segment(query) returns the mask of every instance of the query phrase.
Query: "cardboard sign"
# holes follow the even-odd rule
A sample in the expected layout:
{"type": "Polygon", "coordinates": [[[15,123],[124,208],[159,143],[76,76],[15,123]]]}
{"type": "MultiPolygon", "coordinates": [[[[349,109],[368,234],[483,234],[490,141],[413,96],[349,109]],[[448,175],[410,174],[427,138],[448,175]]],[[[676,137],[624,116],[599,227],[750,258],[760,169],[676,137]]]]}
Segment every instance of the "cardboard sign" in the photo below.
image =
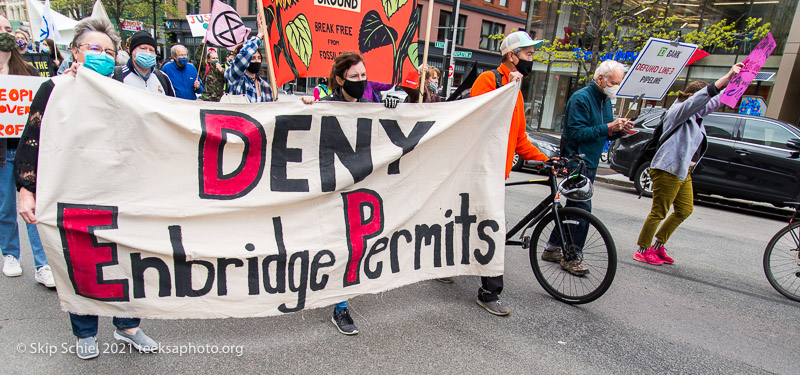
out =
{"type": "Polygon", "coordinates": [[[505,232],[504,211],[504,166],[509,127],[495,125],[510,123],[519,86],[514,84],[471,99],[435,104],[400,104],[394,110],[377,103],[317,102],[309,106],[297,101],[243,105],[189,101],[155,95],[80,68],[77,76],[58,76],[41,127],[37,188],[38,229],[57,284],[62,307],[73,313],[146,318],[208,318],[269,316],[328,306],[362,294],[377,293],[429,279],[461,275],[495,276],[503,273],[505,232]],[[91,117],[83,109],[86,103],[91,103],[91,117]]]}
{"type": "Polygon", "coordinates": [[[30,106],[41,84],[47,80],[47,78],[26,76],[8,75],[0,75],[0,138],[20,138],[27,121],[30,110],[30,106]]]}
{"type": "Polygon", "coordinates": [[[282,1],[264,0],[265,11],[277,83],[282,84],[300,77],[326,77],[330,75],[333,60],[344,51],[359,51],[365,59],[368,80],[397,84],[405,75],[419,66],[422,56],[417,46],[417,31],[419,27],[420,17],[416,1],[396,0],[365,2],[357,0],[322,0],[282,1]]]}
{"type": "Polygon", "coordinates": [[[762,67],[776,46],[776,44],[770,32],[766,37],[759,42],[744,62],[744,66],[741,70],[740,73],[733,77],[720,97],[720,102],[727,105],[732,108],[735,108],[739,100],[762,67]]]}
{"type": "Polygon", "coordinates": [[[53,77],[57,75],[58,68],[55,63],[49,55],[45,53],[26,53],[22,55],[26,61],[30,63],[36,68],[39,73],[41,77],[53,77]]]}
{"type": "Polygon", "coordinates": [[[206,33],[210,19],[211,13],[201,14],[187,15],[186,18],[190,28],[193,37],[205,37],[206,33]]]}
{"type": "Polygon", "coordinates": [[[135,31],[139,31],[143,30],[144,26],[143,22],[141,21],[122,19],[121,26],[122,30],[135,31]]]}
{"type": "Polygon", "coordinates": [[[617,93],[617,97],[625,97],[632,98],[637,97],[650,100],[661,100],[668,91],[697,48],[697,45],[682,43],[675,44],[670,41],[651,37],[625,76],[617,93]]]}

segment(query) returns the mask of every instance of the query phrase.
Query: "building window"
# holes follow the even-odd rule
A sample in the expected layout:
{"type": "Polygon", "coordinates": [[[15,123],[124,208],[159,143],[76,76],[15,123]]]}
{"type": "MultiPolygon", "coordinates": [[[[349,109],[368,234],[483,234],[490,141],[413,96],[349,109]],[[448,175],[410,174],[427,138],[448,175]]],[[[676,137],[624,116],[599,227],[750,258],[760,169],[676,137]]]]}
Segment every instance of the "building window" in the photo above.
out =
{"type": "Polygon", "coordinates": [[[200,0],[187,0],[186,4],[187,6],[187,14],[199,14],[201,13],[200,6],[200,0]]]}
{"type": "MultiPolygon", "coordinates": [[[[531,13],[533,15],[538,15],[539,9],[539,4],[540,0],[532,0],[533,2],[532,6],[533,6],[531,13]]],[[[527,13],[528,9],[528,0],[522,0],[521,11],[521,12],[526,13],[527,13]]]]}
{"type": "Polygon", "coordinates": [[[479,48],[492,51],[499,51],[500,40],[496,39],[496,37],[505,32],[505,25],[489,21],[482,21],[480,41],[479,44],[479,48]]]}
{"type": "Polygon", "coordinates": [[[493,3],[493,0],[485,0],[486,3],[491,3],[489,4],[493,3]]]}
{"type": "MultiPolygon", "coordinates": [[[[437,41],[444,41],[450,38],[452,31],[452,24],[450,23],[452,18],[452,13],[447,11],[440,11],[437,37],[437,41]]],[[[464,35],[467,19],[467,15],[459,14],[458,30],[456,36],[456,44],[462,46],[464,42],[464,35]]]]}
{"type": "Polygon", "coordinates": [[[249,0],[248,10],[248,14],[251,15],[256,15],[258,12],[257,4],[261,1],[258,0],[249,0]]]}
{"type": "Polygon", "coordinates": [[[509,0],[499,0],[499,5],[503,7],[507,7],[507,1],[509,0]]]}

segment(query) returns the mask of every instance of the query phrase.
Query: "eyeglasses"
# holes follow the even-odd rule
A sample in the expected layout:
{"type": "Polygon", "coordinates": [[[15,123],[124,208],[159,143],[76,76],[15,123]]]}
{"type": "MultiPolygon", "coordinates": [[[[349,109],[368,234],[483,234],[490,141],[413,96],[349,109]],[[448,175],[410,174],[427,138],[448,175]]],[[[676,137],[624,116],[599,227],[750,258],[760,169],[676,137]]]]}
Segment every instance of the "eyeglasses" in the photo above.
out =
{"type": "Polygon", "coordinates": [[[89,43],[83,43],[85,44],[80,44],[78,49],[85,54],[98,55],[104,53],[113,59],[116,57],[116,51],[112,49],[104,49],[97,45],[89,43]],[[79,47],[83,47],[85,46],[88,48],[85,50],[83,50],[79,47]]]}

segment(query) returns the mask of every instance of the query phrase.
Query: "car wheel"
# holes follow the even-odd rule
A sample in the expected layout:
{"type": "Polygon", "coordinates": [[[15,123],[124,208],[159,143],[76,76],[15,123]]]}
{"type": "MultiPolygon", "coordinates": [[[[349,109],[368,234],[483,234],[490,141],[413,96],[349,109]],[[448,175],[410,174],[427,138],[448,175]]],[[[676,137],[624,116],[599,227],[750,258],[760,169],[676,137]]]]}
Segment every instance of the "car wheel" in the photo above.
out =
{"type": "Polygon", "coordinates": [[[640,194],[647,197],[652,197],[652,190],[653,186],[651,178],[649,172],[650,163],[644,163],[639,167],[634,175],[634,183],[636,191],[640,194]]]}
{"type": "Polygon", "coordinates": [[[524,159],[521,158],[519,154],[514,154],[513,164],[511,169],[514,171],[521,171],[524,163],[524,159]]]}

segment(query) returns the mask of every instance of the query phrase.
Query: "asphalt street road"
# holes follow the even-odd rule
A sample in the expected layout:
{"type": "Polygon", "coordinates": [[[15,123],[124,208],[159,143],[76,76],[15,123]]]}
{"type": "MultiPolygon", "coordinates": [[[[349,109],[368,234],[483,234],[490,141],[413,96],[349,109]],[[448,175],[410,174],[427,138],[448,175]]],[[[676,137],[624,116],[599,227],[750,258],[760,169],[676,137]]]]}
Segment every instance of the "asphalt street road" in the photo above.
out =
{"type": "MultiPolygon", "coordinates": [[[[555,301],[541,289],[531,273],[527,254],[517,247],[506,248],[506,287],[501,297],[512,310],[510,317],[493,317],[474,303],[479,280],[470,276],[458,277],[454,284],[427,281],[376,295],[362,296],[349,301],[361,334],[354,337],[342,336],[330,322],[330,307],[270,318],[211,320],[144,320],[142,328],[164,345],[219,353],[173,354],[140,354],[113,343],[111,318],[101,318],[98,339],[102,355],[85,362],[66,352],[74,342],[66,313],[61,311],[56,293],[34,282],[30,248],[24,244],[22,262],[25,274],[17,278],[0,277],[0,374],[63,373],[388,373],[497,374],[538,373],[546,374],[657,373],[798,373],[797,346],[800,341],[799,304],[783,298],[767,283],[760,265],[763,250],[770,237],[786,223],[773,217],[706,204],[699,205],[667,245],[676,261],[675,265],[650,266],[631,260],[639,230],[650,204],[649,198],[638,200],[632,189],[598,183],[595,192],[594,213],[604,221],[614,236],[619,256],[618,274],[608,294],[588,305],[572,306],[555,301]]],[[[521,186],[507,189],[507,220],[515,221],[548,193],[542,186],[521,186]]],[[[531,176],[514,173],[512,180],[531,176]]]]}

